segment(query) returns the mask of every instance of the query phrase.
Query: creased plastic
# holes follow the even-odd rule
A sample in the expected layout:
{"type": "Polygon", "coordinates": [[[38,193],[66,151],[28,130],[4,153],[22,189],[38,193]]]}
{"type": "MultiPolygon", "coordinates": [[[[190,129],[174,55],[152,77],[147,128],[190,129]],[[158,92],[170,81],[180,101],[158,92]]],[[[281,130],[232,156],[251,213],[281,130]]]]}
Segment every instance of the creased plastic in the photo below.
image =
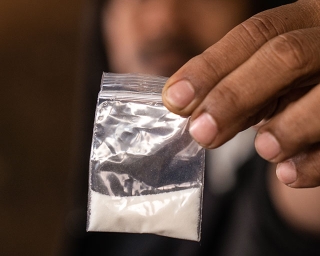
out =
{"type": "Polygon", "coordinates": [[[204,150],[191,137],[188,131],[189,119],[179,116],[168,111],[162,104],[161,95],[162,87],[168,78],[138,74],[124,74],[104,73],[102,77],[101,88],[98,98],[93,133],[90,163],[88,212],[87,231],[116,232],[149,233],[178,238],[199,241],[201,230],[202,193],[203,187],[204,165],[204,150]]]}

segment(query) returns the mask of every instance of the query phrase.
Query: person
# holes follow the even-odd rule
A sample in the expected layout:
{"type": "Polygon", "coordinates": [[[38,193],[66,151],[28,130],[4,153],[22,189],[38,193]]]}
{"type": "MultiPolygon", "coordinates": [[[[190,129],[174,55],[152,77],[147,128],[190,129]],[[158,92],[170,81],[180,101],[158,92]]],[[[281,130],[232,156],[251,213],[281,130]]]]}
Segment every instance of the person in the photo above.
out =
{"type": "Polygon", "coordinates": [[[319,152],[319,120],[316,116],[319,84],[319,63],[318,52],[319,39],[316,35],[319,31],[319,1],[299,1],[294,4],[265,12],[254,17],[243,23],[217,44],[193,60],[171,77],[164,92],[164,103],[172,111],[181,115],[192,115],[193,119],[190,130],[196,140],[205,147],[214,148],[225,142],[241,130],[255,124],[263,118],[269,122],[261,124],[255,143],[256,148],[260,155],[267,160],[276,163],[280,163],[277,172],[279,180],[292,187],[314,187],[320,185],[319,164],[318,156],[319,152]],[[230,66],[220,69],[213,64],[226,65],[230,66]],[[233,129],[224,129],[233,121],[234,125],[233,129]],[[233,106],[227,113],[224,109],[228,106],[233,106]],[[240,93],[245,94],[246,97],[239,98],[240,93]],[[225,60],[221,60],[221,56],[226,56],[225,60]],[[239,43],[239,37],[244,39],[239,43]],[[248,34],[248,38],[241,36],[248,34]],[[307,126],[305,120],[309,120],[307,126]],[[296,15],[300,16],[297,20],[296,15]]]}
{"type": "Polygon", "coordinates": [[[86,29],[85,53],[80,79],[84,84],[79,89],[79,117],[75,134],[76,148],[73,164],[75,169],[72,180],[76,185],[66,223],[64,244],[59,255],[221,255],[226,256],[275,255],[320,255],[320,246],[319,161],[317,156],[319,148],[319,118],[317,114],[320,60],[319,43],[320,3],[316,0],[285,1],[217,0],[98,0],[89,2],[88,15],[84,22],[86,29]],[[138,234],[85,232],[87,197],[87,178],[93,119],[102,71],[125,73],[145,73],[170,77],[163,90],[163,101],[169,110],[181,115],[191,115],[190,134],[203,146],[212,150],[207,151],[208,160],[205,180],[201,238],[201,243],[149,234],[138,234]],[[315,187],[304,189],[293,189],[297,187],[315,187]],[[256,130],[259,135],[254,138],[256,130]],[[276,169],[275,163],[280,163],[276,169]]]}

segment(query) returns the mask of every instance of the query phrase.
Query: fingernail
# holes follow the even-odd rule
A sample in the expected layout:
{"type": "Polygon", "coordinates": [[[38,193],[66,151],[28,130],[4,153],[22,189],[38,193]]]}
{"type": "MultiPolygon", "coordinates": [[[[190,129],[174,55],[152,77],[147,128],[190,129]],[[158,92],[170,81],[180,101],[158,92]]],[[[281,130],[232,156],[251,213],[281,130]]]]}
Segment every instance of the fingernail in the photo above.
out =
{"type": "Polygon", "coordinates": [[[278,156],[281,152],[281,148],[279,143],[275,137],[270,133],[268,132],[263,132],[265,133],[258,134],[255,140],[255,145],[256,149],[260,156],[267,160],[271,160],[278,156]]]}
{"type": "Polygon", "coordinates": [[[189,81],[185,80],[182,80],[175,83],[168,88],[165,94],[166,99],[170,105],[179,109],[183,109],[191,103],[195,96],[195,92],[193,87],[189,81]]]}
{"type": "Polygon", "coordinates": [[[213,141],[215,138],[217,134],[217,125],[215,121],[210,114],[206,113],[202,113],[198,118],[191,122],[190,126],[189,131],[192,137],[200,144],[205,146],[209,146],[213,141]]]}
{"type": "Polygon", "coordinates": [[[291,161],[289,161],[291,160],[280,163],[277,165],[276,174],[279,180],[285,184],[289,185],[290,184],[291,184],[297,180],[297,172],[295,164],[291,161]]]}

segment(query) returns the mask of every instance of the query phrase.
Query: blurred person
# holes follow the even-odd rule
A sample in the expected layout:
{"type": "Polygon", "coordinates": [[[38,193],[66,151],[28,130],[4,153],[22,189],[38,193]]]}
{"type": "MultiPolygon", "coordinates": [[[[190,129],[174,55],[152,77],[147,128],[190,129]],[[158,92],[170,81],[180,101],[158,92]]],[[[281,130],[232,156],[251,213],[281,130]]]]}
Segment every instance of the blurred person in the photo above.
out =
{"type": "MultiPolygon", "coordinates": [[[[244,107],[237,112],[227,105],[225,97],[221,97],[221,105],[234,112],[222,111],[229,123],[225,124],[227,132],[216,143],[213,137],[214,129],[209,127],[205,132],[205,138],[200,136],[202,126],[196,127],[192,132],[196,140],[205,147],[217,149],[207,151],[207,165],[205,181],[201,238],[201,243],[145,234],[99,233],[85,231],[87,202],[89,159],[94,113],[102,72],[133,73],[144,73],[167,76],[171,76],[164,90],[164,102],[169,109],[179,114],[192,115],[193,120],[206,110],[210,110],[209,115],[216,114],[210,107],[210,97],[215,100],[213,87],[228,74],[238,74],[237,79],[250,84],[240,73],[232,72],[252,56],[265,43],[269,42],[268,31],[290,30],[290,22],[296,23],[297,29],[303,17],[298,15],[307,9],[308,1],[299,1],[307,4],[300,6],[296,4],[280,6],[293,1],[207,0],[115,0],[105,1],[97,0],[88,2],[88,14],[84,20],[85,32],[83,63],[80,79],[83,86],[79,88],[79,118],[77,124],[74,169],[72,180],[76,185],[66,226],[66,238],[61,254],[68,255],[231,255],[320,255],[320,222],[319,188],[297,190],[290,188],[278,181],[275,175],[275,166],[258,155],[254,149],[254,141],[255,131],[249,127],[279,111],[274,111],[274,106],[248,122],[239,115],[247,116],[244,107]],[[277,6],[281,7],[256,16],[255,23],[241,23],[256,13],[277,6]],[[181,80],[183,89],[167,91],[172,85],[181,80]],[[198,86],[191,89],[191,96],[185,92],[191,86],[198,86]],[[263,18],[270,21],[270,23],[259,23],[263,18]],[[172,98],[177,101],[178,105],[172,104],[172,98]],[[230,121],[231,116],[239,118],[230,121]],[[229,33],[228,31],[241,24],[229,33]]],[[[273,62],[265,63],[259,56],[265,72],[273,62]]],[[[239,94],[239,99],[249,100],[250,94],[239,94]]],[[[263,107],[251,100],[252,108],[263,107]]],[[[264,102],[272,98],[273,94],[280,94],[275,90],[264,102]]],[[[291,96],[295,99],[305,94],[298,93],[295,97],[291,96]]],[[[286,73],[280,69],[279,78],[286,73]]],[[[226,94],[232,91],[226,86],[226,94]]],[[[267,123],[261,122],[256,129],[267,123]]],[[[248,78],[257,79],[249,73],[248,78]]],[[[216,115],[217,120],[225,120],[216,115]]],[[[266,160],[264,153],[259,152],[266,160]]]]}

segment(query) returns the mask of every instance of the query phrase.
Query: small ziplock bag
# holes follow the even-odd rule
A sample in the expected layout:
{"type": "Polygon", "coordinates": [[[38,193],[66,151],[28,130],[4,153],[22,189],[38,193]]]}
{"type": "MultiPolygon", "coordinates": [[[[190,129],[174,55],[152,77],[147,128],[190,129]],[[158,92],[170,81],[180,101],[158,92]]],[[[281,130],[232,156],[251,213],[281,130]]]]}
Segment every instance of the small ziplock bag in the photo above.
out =
{"type": "Polygon", "coordinates": [[[168,111],[162,103],[161,92],[167,78],[163,77],[138,74],[125,74],[103,73],[100,91],[98,97],[94,123],[90,161],[87,231],[110,232],[149,233],[165,236],[196,241],[200,241],[202,209],[204,166],[205,151],[193,140],[188,131],[189,118],[185,118],[168,111]]]}

